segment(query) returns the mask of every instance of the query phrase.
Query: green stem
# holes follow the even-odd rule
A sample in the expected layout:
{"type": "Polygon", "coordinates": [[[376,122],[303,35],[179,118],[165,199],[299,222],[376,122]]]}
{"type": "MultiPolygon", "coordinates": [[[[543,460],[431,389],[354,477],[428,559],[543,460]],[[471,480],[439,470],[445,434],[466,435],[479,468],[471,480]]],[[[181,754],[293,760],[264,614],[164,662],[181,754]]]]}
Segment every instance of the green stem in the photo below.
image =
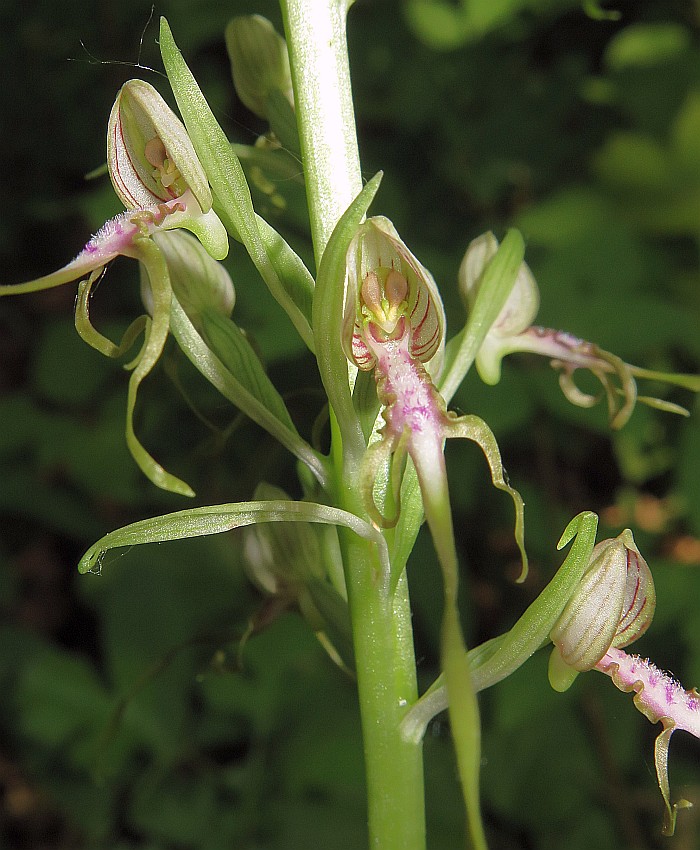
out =
{"type": "Polygon", "coordinates": [[[405,571],[394,594],[381,593],[380,588],[386,584],[378,577],[376,552],[356,538],[345,535],[346,578],[351,613],[362,724],[368,799],[368,823],[371,850],[425,850],[425,831],[422,744],[408,741],[401,736],[401,724],[409,708],[417,700],[417,689],[411,618],[405,571]]]}
{"type": "Polygon", "coordinates": [[[362,189],[359,154],[357,144],[346,39],[346,15],[348,3],[342,0],[281,0],[290,59],[297,116],[314,246],[317,263],[339,218],[362,189]]]}
{"type": "MultiPolygon", "coordinates": [[[[401,737],[401,722],[418,695],[410,607],[405,573],[394,592],[389,594],[375,545],[341,533],[345,572],[353,630],[366,769],[370,847],[374,850],[425,850],[425,834],[422,746],[401,737]]],[[[362,188],[345,33],[347,0],[280,0],[289,51],[312,232],[317,266],[336,223],[362,188]]],[[[333,427],[331,458],[337,476],[337,504],[362,517],[366,514],[356,485],[343,477],[344,458],[339,428],[333,427]]]]}

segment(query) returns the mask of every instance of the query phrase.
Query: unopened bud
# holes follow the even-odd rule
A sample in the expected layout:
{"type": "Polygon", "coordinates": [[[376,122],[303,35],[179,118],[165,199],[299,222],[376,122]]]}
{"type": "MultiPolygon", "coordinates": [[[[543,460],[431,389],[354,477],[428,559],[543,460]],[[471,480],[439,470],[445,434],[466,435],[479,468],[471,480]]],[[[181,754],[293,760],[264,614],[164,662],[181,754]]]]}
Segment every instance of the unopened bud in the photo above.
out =
{"type": "Polygon", "coordinates": [[[556,690],[566,690],[578,671],[591,670],[612,647],[620,648],[628,645],[644,633],[651,623],[655,607],[655,592],[653,580],[648,565],[637,549],[630,531],[626,529],[618,538],[601,541],[593,550],[589,566],[550,634],[554,647],[550,664],[550,681],[556,690]]]}
{"type": "MultiPolygon", "coordinates": [[[[504,306],[491,327],[490,332],[502,338],[517,335],[530,326],[536,317],[539,307],[539,293],[537,284],[527,264],[522,262],[511,292],[504,306]]],[[[496,253],[500,244],[492,232],[487,232],[473,240],[468,247],[459,269],[458,277],[460,292],[468,307],[472,307],[478,294],[484,270],[487,264],[496,253]]]]}
{"type": "Polygon", "coordinates": [[[226,44],[230,59],[234,85],[238,95],[245,106],[261,118],[269,118],[269,101],[275,91],[281,92],[289,103],[293,103],[291,75],[286,41],[276,32],[271,22],[258,14],[234,17],[225,30],[226,44]]]}

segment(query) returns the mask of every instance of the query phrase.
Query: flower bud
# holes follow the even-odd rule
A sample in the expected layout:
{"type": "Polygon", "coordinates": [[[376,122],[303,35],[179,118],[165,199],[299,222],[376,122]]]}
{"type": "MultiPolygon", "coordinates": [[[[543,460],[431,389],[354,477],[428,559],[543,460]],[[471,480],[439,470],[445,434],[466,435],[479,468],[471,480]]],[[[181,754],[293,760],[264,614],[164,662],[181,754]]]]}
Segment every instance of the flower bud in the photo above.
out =
{"type": "Polygon", "coordinates": [[[212,207],[212,194],[204,171],[184,126],[153,86],[141,80],[130,80],[121,88],[111,112],[108,126],[107,147],[109,172],[115,191],[127,209],[136,209],[181,197],[189,190],[204,214],[212,207]]]}
{"type": "MultiPolygon", "coordinates": [[[[291,601],[297,599],[306,581],[324,578],[320,542],[312,524],[304,522],[270,522],[251,525],[244,530],[244,568],[251,581],[263,592],[270,595],[285,597],[291,601]]],[[[288,500],[289,496],[282,490],[262,481],[253,493],[256,500],[288,500]]]]}
{"type": "Polygon", "coordinates": [[[620,648],[628,645],[644,633],[651,623],[655,607],[655,592],[652,575],[646,562],[637,549],[630,531],[626,529],[618,538],[605,540],[594,547],[589,565],[580,582],[551,632],[550,637],[555,646],[550,663],[550,681],[556,690],[565,690],[572,682],[576,671],[591,670],[612,647],[620,648]]]}
{"type": "Polygon", "coordinates": [[[370,322],[388,339],[396,331],[403,318],[410,328],[410,355],[424,363],[434,360],[431,372],[438,371],[441,364],[445,332],[445,316],[441,298],[433,277],[410,251],[388,219],[378,216],[367,219],[359,228],[349,247],[347,257],[347,282],[343,329],[343,346],[346,356],[362,370],[371,370],[374,365],[374,356],[364,341],[365,328],[370,322]]]}
{"type": "MultiPolygon", "coordinates": [[[[489,332],[501,337],[507,337],[517,335],[530,326],[534,320],[539,308],[539,294],[537,284],[527,264],[523,262],[520,267],[512,290],[504,306],[491,327],[489,332]]],[[[492,232],[486,232],[472,241],[468,247],[459,269],[458,278],[460,291],[468,309],[473,306],[480,288],[483,272],[488,262],[497,252],[499,244],[492,232]]]]}
{"type": "Polygon", "coordinates": [[[281,91],[289,103],[293,104],[292,82],[286,41],[276,32],[271,22],[258,14],[234,17],[225,30],[226,45],[229,54],[234,85],[238,95],[246,107],[261,118],[268,118],[269,100],[274,91],[281,91]]]}

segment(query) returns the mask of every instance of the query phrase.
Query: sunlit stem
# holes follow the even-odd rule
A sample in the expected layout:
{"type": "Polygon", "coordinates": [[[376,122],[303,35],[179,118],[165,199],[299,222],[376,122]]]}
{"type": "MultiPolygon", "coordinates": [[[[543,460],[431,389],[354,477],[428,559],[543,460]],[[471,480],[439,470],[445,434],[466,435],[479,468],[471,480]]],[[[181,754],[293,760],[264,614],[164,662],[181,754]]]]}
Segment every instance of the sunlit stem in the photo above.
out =
{"type": "MultiPolygon", "coordinates": [[[[418,698],[409,599],[404,575],[393,593],[386,593],[376,545],[340,533],[353,633],[366,767],[370,847],[385,850],[425,850],[425,836],[422,753],[420,744],[404,741],[399,727],[411,704],[418,698]]],[[[347,0],[280,0],[289,52],[313,241],[317,267],[336,223],[362,189],[345,34],[347,0]]],[[[366,515],[361,495],[355,484],[344,477],[345,456],[340,427],[331,408],[331,458],[336,476],[336,503],[357,515],[366,515]]],[[[337,374],[333,380],[345,380],[337,374]]]]}
{"type": "Polygon", "coordinates": [[[317,263],[337,221],[362,188],[346,39],[347,0],[281,0],[290,59],[313,240],[317,263]]]}

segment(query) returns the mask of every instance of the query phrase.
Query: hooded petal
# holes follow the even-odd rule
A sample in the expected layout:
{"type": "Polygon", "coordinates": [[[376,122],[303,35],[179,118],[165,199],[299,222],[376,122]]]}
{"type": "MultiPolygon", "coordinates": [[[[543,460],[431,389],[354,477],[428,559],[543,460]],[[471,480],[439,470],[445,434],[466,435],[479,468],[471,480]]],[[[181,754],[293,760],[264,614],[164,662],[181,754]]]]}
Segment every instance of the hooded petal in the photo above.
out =
{"type": "MultiPolygon", "coordinates": [[[[344,312],[343,347],[348,358],[362,369],[368,370],[373,367],[374,357],[364,342],[364,325],[368,316],[365,281],[374,274],[380,287],[375,294],[375,305],[384,311],[382,328],[390,334],[391,329],[385,322],[396,324],[401,316],[405,316],[410,324],[410,355],[426,364],[444,350],[445,316],[441,298],[433,277],[407,247],[390,221],[383,216],[371,217],[359,227],[347,253],[347,283],[344,312]],[[407,285],[401,300],[390,292],[392,270],[402,276],[407,285]]],[[[376,309],[373,320],[378,321],[376,309]]]]}
{"type": "Polygon", "coordinates": [[[109,172],[115,191],[128,210],[178,198],[189,188],[203,212],[208,212],[212,204],[212,194],[205,174],[184,126],[154,87],[142,80],[131,80],[124,84],[113,106],[108,125],[107,146],[109,172]]]}

